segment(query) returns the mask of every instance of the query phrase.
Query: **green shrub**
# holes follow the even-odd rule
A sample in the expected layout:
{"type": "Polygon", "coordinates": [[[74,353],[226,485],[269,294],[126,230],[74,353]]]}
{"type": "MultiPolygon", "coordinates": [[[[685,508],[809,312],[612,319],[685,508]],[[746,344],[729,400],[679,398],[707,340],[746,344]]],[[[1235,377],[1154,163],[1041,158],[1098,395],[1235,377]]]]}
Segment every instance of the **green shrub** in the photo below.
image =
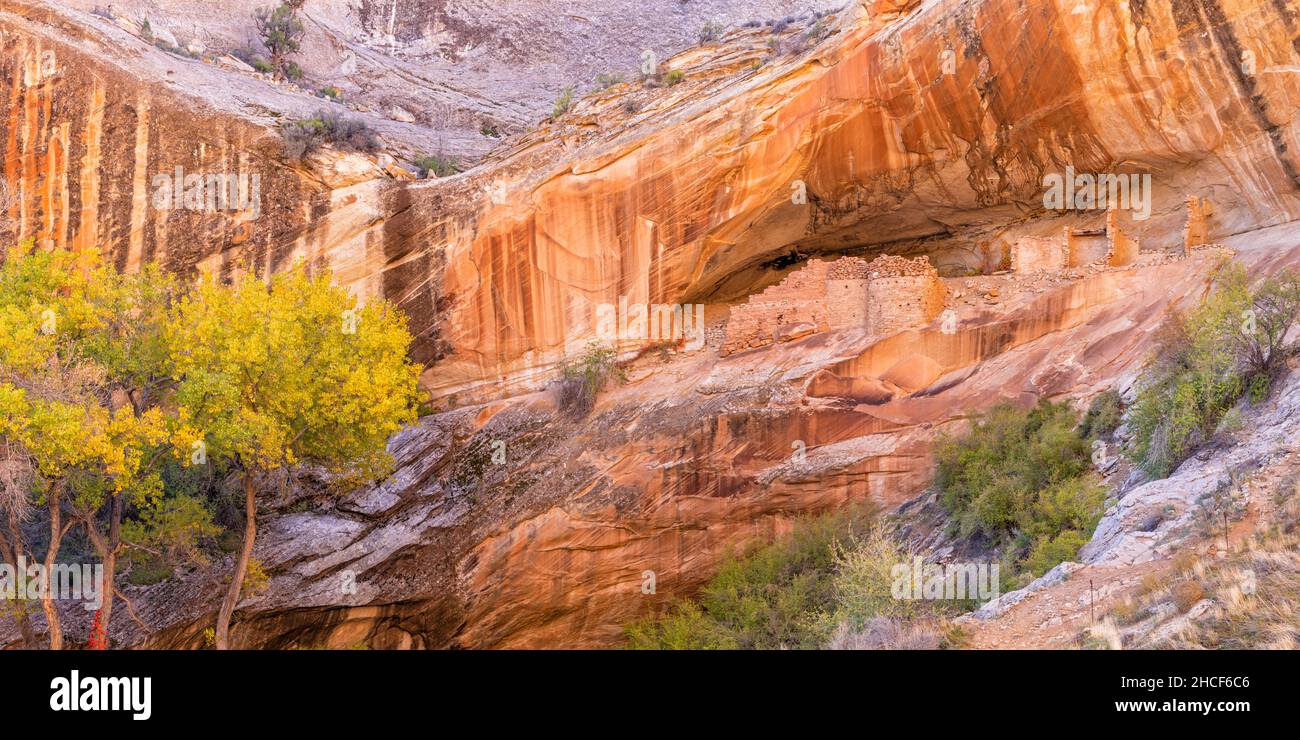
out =
{"type": "Polygon", "coordinates": [[[439,178],[449,176],[460,172],[461,170],[457,161],[451,157],[446,157],[439,154],[430,154],[415,160],[414,164],[419,170],[421,177],[427,177],[432,174],[439,178]]]}
{"type": "Polygon", "coordinates": [[[355,151],[372,151],[379,147],[379,140],[364,121],[347,117],[336,111],[318,111],[313,118],[289,122],[281,125],[280,132],[287,158],[300,160],[317,150],[326,143],[332,144],[341,149],[355,151]]]}
{"type": "Polygon", "coordinates": [[[895,619],[912,617],[917,610],[918,603],[913,600],[893,598],[894,567],[908,563],[911,556],[879,526],[870,526],[862,536],[852,535],[846,543],[835,542],[832,547],[834,574],[832,583],[835,601],[833,620],[836,624],[846,624],[850,630],[861,630],[868,620],[879,617],[895,619]]]}
{"type": "Polygon", "coordinates": [[[698,43],[701,45],[717,41],[721,36],[725,29],[724,25],[715,21],[708,21],[702,28],[698,36],[698,43]]]}
{"type": "Polygon", "coordinates": [[[263,56],[253,49],[249,47],[243,47],[234,49],[230,52],[232,56],[244,62],[257,71],[267,74],[271,74],[275,72],[275,66],[263,56]]]}
{"type": "Polygon", "coordinates": [[[820,18],[808,30],[805,35],[808,41],[812,43],[819,43],[832,34],[833,29],[828,18],[820,18]]]}
{"type": "Polygon", "coordinates": [[[981,533],[995,540],[1003,540],[1021,526],[1033,510],[1039,492],[1084,474],[1090,467],[1090,448],[1088,442],[1077,434],[1075,412],[1066,404],[1056,404],[1045,400],[1027,412],[1007,403],[995,406],[976,419],[968,433],[961,437],[942,436],[935,447],[938,468],[936,481],[944,507],[954,517],[963,536],[981,533]]]}
{"type": "Polygon", "coordinates": [[[1088,536],[1078,530],[1066,530],[1054,536],[1045,535],[1036,540],[1029,554],[1021,566],[1023,570],[1036,577],[1042,575],[1057,565],[1073,558],[1088,540],[1088,536]]]}
{"type": "Polygon", "coordinates": [[[1252,290],[1243,267],[1228,263],[1216,273],[1211,294],[1188,314],[1171,318],[1162,328],[1155,353],[1130,415],[1134,436],[1127,455],[1148,474],[1157,478],[1167,477],[1190,453],[1213,436],[1224,416],[1245,394],[1255,403],[1267,398],[1275,377],[1285,370],[1285,361],[1295,350],[1283,341],[1300,314],[1300,278],[1291,270],[1265,280],[1252,290]]]}
{"type": "Polygon", "coordinates": [[[557,119],[570,110],[573,104],[574,90],[573,86],[569,86],[564,88],[554,103],[552,117],[557,119]]]}
{"type": "Polygon", "coordinates": [[[1085,437],[1092,440],[1108,439],[1113,432],[1121,423],[1123,413],[1122,404],[1119,393],[1113,389],[1108,389],[1094,398],[1087,411],[1081,424],[1080,433],[1085,437]]]}
{"type": "Polygon", "coordinates": [[[730,633],[720,624],[708,616],[699,605],[691,601],[683,601],[670,613],[658,618],[647,618],[628,625],[625,631],[628,639],[627,648],[637,650],[674,650],[735,649],[739,647],[730,633]]]}
{"type": "Polygon", "coordinates": [[[174,571],[173,567],[162,561],[155,561],[149,563],[137,565],[130,570],[127,576],[128,582],[133,585],[144,586],[154,585],[166,580],[172,576],[174,571]]]}
{"type": "Polygon", "coordinates": [[[664,77],[664,84],[669,87],[675,86],[685,80],[685,73],[681,70],[675,69],[668,71],[664,77]]]}
{"type": "Polygon", "coordinates": [[[127,519],[121,526],[123,540],[127,543],[125,558],[133,562],[203,565],[207,563],[207,558],[200,548],[201,541],[218,537],[223,531],[212,521],[212,515],[202,499],[187,495],[177,495],[163,500],[156,506],[142,511],[139,518],[127,519]]]}
{"type": "Polygon", "coordinates": [[[1027,412],[1007,403],[995,406],[976,419],[964,437],[942,436],[936,445],[937,483],[941,501],[961,536],[982,536],[1008,548],[1003,564],[1014,572],[1025,571],[1036,575],[1073,555],[1093,531],[1103,511],[1104,491],[1091,471],[1090,444],[1077,426],[1077,415],[1068,404],[1043,401],[1027,412]],[[1074,550],[1064,552],[1074,542],[1074,550]]]}
{"type": "Polygon", "coordinates": [[[497,126],[484,121],[480,127],[480,131],[481,135],[491,138],[500,138],[501,135],[497,126]]]}
{"type": "MultiPolygon", "coordinates": [[[[631,649],[670,649],[693,648],[738,649],[819,648],[829,640],[834,623],[830,616],[836,609],[836,543],[850,541],[856,532],[864,532],[870,522],[870,513],[858,509],[848,513],[805,519],[797,522],[791,534],[771,544],[754,549],[746,556],[728,558],[695,601],[683,601],[662,617],[651,616],[629,625],[626,631],[631,649]]],[[[854,583],[869,584],[871,576],[854,576],[854,583]]]]}
{"type": "Polygon", "coordinates": [[[336,86],[331,85],[318,89],[315,93],[317,97],[325,98],[337,102],[342,102],[343,96],[341,89],[336,86]]]}
{"type": "Polygon", "coordinates": [[[580,418],[586,415],[594,405],[597,395],[610,381],[623,379],[624,373],[617,363],[617,353],[593,340],[576,361],[567,361],[561,365],[561,378],[557,382],[559,394],[558,402],[561,410],[580,418]]]}
{"type": "Polygon", "coordinates": [[[1271,393],[1272,383],[1272,378],[1265,374],[1259,374],[1252,377],[1248,383],[1247,392],[1248,397],[1253,404],[1263,403],[1271,393]]]}

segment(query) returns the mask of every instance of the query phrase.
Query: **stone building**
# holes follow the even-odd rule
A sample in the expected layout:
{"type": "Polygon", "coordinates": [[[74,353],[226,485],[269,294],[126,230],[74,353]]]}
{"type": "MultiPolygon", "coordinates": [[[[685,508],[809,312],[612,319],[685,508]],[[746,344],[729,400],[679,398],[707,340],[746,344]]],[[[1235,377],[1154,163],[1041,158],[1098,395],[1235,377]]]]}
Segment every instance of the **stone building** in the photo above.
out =
{"type": "Polygon", "coordinates": [[[826,286],[829,263],[814,259],[802,268],[792,273],[779,283],[749,297],[747,303],[733,306],[728,316],[726,336],[722,349],[724,355],[774,343],[777,330],[798,324],[810,324],[817,332],[829,328],[826,294],[826,286]]]}
{"type": "Polygon", "coordinates": [[[1140,244],[1138,240],[1129,236],[1118,226],[1118,209],[1112,208],[1107,211],[1106,218],[1106,233],[1109,246],[1105,264],[1112,267],[1118,267],[1130,265],[1137,261],[1140,251],[1140,244]]]}
{"type": "Polygon", "coordinates": [[[927,324],[944,310],[948,290],[940,280],[936,269],[923,257],[913,260],[885,255],[867,265],[866,294],[866,328],[871,335],[887,335],[915,326],[927,324]]]}
{"type": "Polygon", "coordinates": [[[1065,237],[1021,237],[1011,247],[1011,271],[1022,274],[1041,272],[1055,272],[1065,268],[1070,264],[1069,246],[1071,241],[1068,228],[1065,237]]]}
{"type": "Polygon", "coordinates": [[[1105,229],[1105,252],[1103,257],[1092,247],[1093,235],[1101,232],[1077,232],[1066,226],[1059,237],[1021,237],[1011,248],[1011,267],[1014,272],[1021,274],[1044,272],[1055,272],[1070,268],[1081,267],[1099,260],[1109,267],[1127,266],[1137,261],[1140,251],[1140,243],[1138,239],[1131,237],[1119,227],[1117,209],[1109,209],[1106,214],[1105,229]]]}
{"type": "Polygon", "coordinates": [[[750,297],[746,303],[731,307],[722,350],[723,355],[769,345],[818,331],[847,328],[865,328],[872,334],[886,334],[928,322],[944,310],[946,291],[935,268],[923,257],[913,259],[884,255],[870,262],[858,257],[845,257],[831,262],[813,260],[778,283],[750,297]]]}
{"type": "Polygon", "coordinates": [[[1208,231],[1208,219],[1212,212],[1212,205],[1208,198],[1201,198],[1197,196],[1187,196],[1187,222],[1184,229],[1184,251],[1189,252],[1194,247],[1209,243],[1208,231]]]}

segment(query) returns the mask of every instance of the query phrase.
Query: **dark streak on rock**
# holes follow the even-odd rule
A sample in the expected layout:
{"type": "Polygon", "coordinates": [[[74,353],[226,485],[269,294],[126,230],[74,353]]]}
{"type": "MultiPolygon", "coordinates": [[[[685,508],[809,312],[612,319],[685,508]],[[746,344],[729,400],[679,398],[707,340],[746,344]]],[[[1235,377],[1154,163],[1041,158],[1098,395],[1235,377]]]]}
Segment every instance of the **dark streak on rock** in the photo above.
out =
{"type": "MultiPolygon", "coordinates": [[[[1242,57],[1242,47],[1218,0],[1198,0],[1210,24],[1210,29],[1223,55],[1224,66],[1232,72],[1233,78],[1242,93],[1259,125],[1267,134],[1280,165],[1295,187],[1300,190],[1300,172],[1290,158],[1282,127],[1271,120],[1266,99],[1258,87],[1255,77],[1247,74],[1240,61],[1242,57]]],[[[1175,0],[1176,6],[1189,0],[1175,0]]]]}

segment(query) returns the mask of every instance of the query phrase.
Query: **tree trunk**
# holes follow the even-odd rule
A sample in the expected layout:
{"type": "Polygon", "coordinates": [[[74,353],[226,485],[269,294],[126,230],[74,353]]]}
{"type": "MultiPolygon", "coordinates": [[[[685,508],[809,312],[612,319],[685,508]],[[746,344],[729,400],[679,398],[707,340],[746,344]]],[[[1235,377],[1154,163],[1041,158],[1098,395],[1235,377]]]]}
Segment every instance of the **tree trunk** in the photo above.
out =
{"type": "MultiPolygon", "coordinates": [[[[109,645],[109,638],[115,591],[116,556],[120,546],[121,539],[122,495],[112,495],[107,540],[101,553],[103,568],[100,591],[103,600],[98,615],[100,628],[103,634],[103,641],[96,649],[107,649],[109,645]]],[[[87,527],[94,526],[93,522],[87,521],[87,527]]]]}
{"type": "MultiPolygon", "coordinates": [[[[10,545],[3,532],[0,530],[0,558],[14,570],[15,578],[22,578],[25,574],[18,572],[19,558],[23,553],[21,545],[21,535],[14,517],[10,516],[8,521],[10,533],[14,538],[14,544],[10,545]]],[[[15,602],[14,607],[14,613],[23,641],[23,647],[27,649],[35,649],[39,647],[35,631],[27,611],[27,606],[25,602],[15,602]]]]}
{"type": "Polygon", "coordinates": [[[245,509],[246,521],[243,542],[227,592],[221,605],[215,630],[215,645],[218,650],[229,650],[229,632],[232,616],[241,594],[243,583],[254,546],[256,531],[256,503],[252,471],[243,474],[243,485],[245,496],[245,509]]]}
{"type": "Polygon", "coordinates": [[[54,584],[52,573],[61,543],[62,534],[61,513],[61,484],[57,483],[50,488],[49,501],[51,538],[44,562],[45,571],[44,575],[45,581],[41,590],[41,604],[46,618],[49,635],[49,645],[51,650],[61,650],[63,646],[63,637],[60,618],[53,602],[52,588],[54,584]]]}

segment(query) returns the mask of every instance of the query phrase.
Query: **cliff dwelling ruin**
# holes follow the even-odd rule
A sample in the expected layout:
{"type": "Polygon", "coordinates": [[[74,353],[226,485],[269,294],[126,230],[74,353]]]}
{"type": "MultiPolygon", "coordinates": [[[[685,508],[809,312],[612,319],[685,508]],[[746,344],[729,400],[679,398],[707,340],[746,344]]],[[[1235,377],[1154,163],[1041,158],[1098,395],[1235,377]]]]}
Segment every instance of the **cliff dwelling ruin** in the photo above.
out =
{"type": "Polygon", "coordinates": [[[746,303],[733,307],[728,318],[722,354],[726,355],[800,337],[814,332],[832,329],[861,328],[871,335],[884,335],[929,322],[944,309],[947,291],[936,270],[924,256],[912,259],[883,254],[870,262],[858,257],[844,257],[833,261],[813,260],[778,283],[749,298],[746,303]]]}
{"type": "MultiPolygon", "coordinates": [[[[884,336],[930,323],[943,311],[952,294],[927,257],[908,258],[885,254],[871,260],[850,256],[833,260],[813,259],[777,283],[730,308],[720,352],[723,356],[793,340],[825,330],[861,329],[869,336],[884,336]]],[[[1141,242],[1121,228],[1118,208],[1106,210],[1104,229],[1093,231],[1064,227],[1058,237],[1023,236],[1009,248],[1010,273],[1018,275],[1052,275],[1083,267],[1122,268],[1137,264],[1141,256],[1141,242]]],[[[1208,217],[1213,211],[1208,198],[1188,195],[1183,257],[1194,247],[1208,244],[1208,217]]]]}

